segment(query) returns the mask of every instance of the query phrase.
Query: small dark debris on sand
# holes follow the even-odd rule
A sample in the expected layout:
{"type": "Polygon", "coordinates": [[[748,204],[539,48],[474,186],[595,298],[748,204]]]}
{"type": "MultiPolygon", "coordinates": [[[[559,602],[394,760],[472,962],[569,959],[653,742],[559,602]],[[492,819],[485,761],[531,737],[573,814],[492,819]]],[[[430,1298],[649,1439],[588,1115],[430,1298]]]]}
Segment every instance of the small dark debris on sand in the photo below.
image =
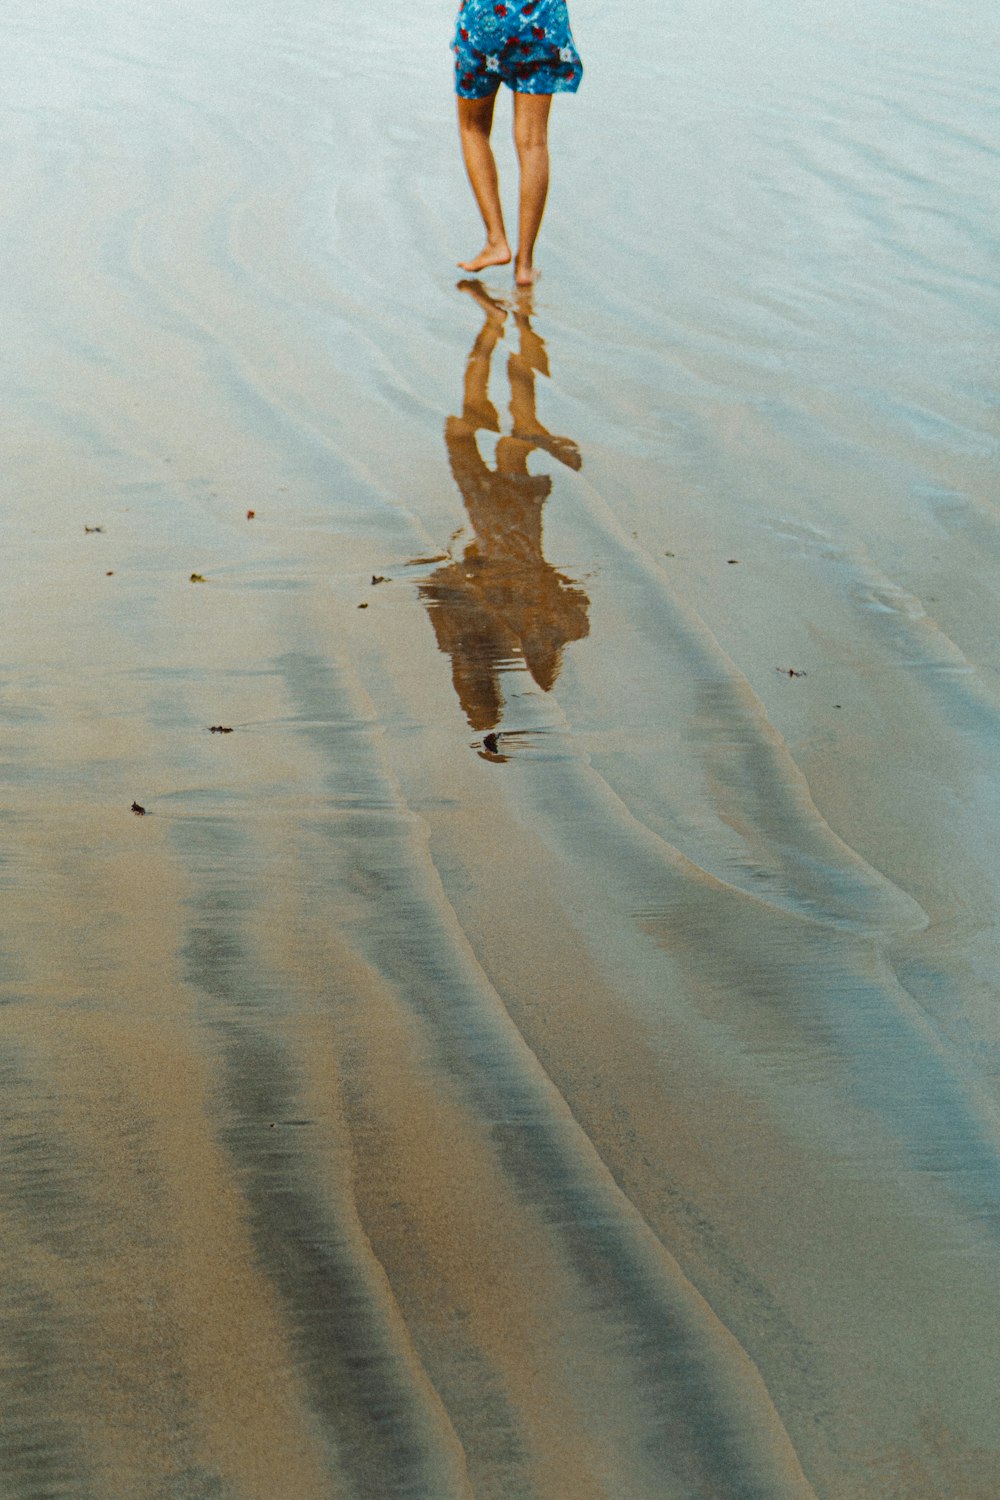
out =
{"type": "Polygon", "coordinates": [[[146,809],[135,801],[134,800],[131,806],[131,811],[137,816],[145,816],[146,809]]]}
{"type": "Polygon", "coordinates": [[[786,676],[790,678],[805,678],[808,674],[804,671],[797,670],[792,668],[776,667],[776,672],[780,675],[786,676]]]}
{"type": "Polygon", "coordinates": [[[495,732],[489,732],[483,736],[483,747],[490,753],[498,753],[498,734],[495,732]]]}
{"type": "Polygon", "coordinates": [[[371,578],[371,585],[375,586],[382,583],[391,582],[390,578],[384,575],[379,575],[373,574],[371,578]]]}
{"type": "Polygon", "coordinates": [[[190,576],[189,582],[193,583],[204,583],[206,580],[203,574],[193,572],[190,576]]]}
{"type": "Polygon", "coordinates": [[[84,528],[85,534],[103,533],[104,529],[103,525],[90,526],[85,524],[84,528]]]}
{"type": "Polygon", "coordinates": [[[246,516],[247,520],[251,520],[255,518],[256,513],[254,509],[247,509],[246,516]]]}
{"type": "Polygon", "coordinates": [[[739,564],[740,559],[734,558],[730,558],[726,560],[728,565],[735,565],[739,564]]]}
{"type": "Polygon", "coordinates": [[[357,605],[357,609],[367,609],[369,606],[367,602],[362,602],[357,605]]]}
{"type": "Polygon", "coordinates": [[[231,734],[233,731],[232,726],[227,726],[219,724],[210,726],[209,732],[216,734],[231,734]]]}

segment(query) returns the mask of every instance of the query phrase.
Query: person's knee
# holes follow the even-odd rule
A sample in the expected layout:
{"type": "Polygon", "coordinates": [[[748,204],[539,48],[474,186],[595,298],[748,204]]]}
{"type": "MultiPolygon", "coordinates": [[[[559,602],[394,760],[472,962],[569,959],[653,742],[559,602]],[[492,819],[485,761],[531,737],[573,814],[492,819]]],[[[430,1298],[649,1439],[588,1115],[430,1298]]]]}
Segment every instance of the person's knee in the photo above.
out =
{"type": "Polygon", "coordinates": [[[471,144],[483,142],[489,143],[491,133],[489,129],[480,122],[459,122],[459,133],[462,141],[471,144]]]}
{"type": "Polygon", "coordinates": [[[539,126],[533,122],[516,124],[514,132],[514,142],[517,153],[522,163],[528,161],[538,161],[547,158],[548,150],[547,130],[544,125],[539,126]]]}
{"type": "Polygon", "coordinates": [[[458,108],[458,124],[461,135],[469,137],[490,137],[493,119],[495,96],[491,95],[483,99],[472,100],[460,98],[458,108]]]}
{"type": "Polygon", "coordinates": [[[548,109],[532,108],[526,102],[520,109],[516,108],[513,126],[514,144],[519,155],[536,155],[547,152],[548,144],[548,109]]]}

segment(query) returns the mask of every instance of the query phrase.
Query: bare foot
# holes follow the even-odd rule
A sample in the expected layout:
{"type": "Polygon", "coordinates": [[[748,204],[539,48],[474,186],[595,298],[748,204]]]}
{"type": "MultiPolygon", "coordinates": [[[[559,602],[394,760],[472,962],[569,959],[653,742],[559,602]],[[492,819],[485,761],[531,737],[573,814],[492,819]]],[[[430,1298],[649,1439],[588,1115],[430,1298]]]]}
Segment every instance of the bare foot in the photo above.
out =
{"type": "Polygon", "coordinates": [[[460,269],[473,273],[477,273],[490,267],[508,264],[512,258],[512,254],[509,244],[505,240],[494,244],[488,243],[480,254],[469,261],[457,263],[460,269]]]}
{"type": "Polygon", "coordinates": [[[530,265],[525,266],[517,266],[515,269],[515,284],[520,287],[529,287],[537,283],[541,276],[541,271],[530,265]]]}

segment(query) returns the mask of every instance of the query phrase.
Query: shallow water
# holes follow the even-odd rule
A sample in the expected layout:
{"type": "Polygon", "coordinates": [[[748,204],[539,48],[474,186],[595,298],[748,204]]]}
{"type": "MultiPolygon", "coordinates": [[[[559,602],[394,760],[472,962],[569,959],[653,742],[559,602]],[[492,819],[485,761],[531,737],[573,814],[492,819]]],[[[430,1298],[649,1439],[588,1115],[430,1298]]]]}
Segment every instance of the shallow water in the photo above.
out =
{"type": "MultiPolygon", "coordinates": [[[[553,111],[554,179],[534,298],[515,301],[505,273],[459,289],[453,264],[479,233],[452,139],[448,10],[240,1],[9,0],[4,12],[4,354],[0,1056],[0,1494],[90,1500],[694,1500],[981,1500],[1000,1492],[1000,1135],[996,917],[997,677],[997,19],[988,3],[635,3],[624,20],[593,0],[572,7],[585,86],[553,111]]],[[[505,102],[497,151],[510,181],[505,102]]]]}

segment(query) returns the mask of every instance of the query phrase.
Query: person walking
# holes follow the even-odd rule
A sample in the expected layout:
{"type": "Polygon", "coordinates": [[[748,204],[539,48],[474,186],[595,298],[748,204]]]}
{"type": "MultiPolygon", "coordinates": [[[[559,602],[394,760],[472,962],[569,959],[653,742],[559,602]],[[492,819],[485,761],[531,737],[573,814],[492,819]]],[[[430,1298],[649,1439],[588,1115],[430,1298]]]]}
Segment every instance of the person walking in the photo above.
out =
{"type": "Polygon", "coordinates": [[[530,286],[539,276],[534,264],[534,248],[544,212],[549,182],[548,120],[553,94],[576,92],[584,72],[571,32],[566,0],[463,0],[457,19],[454,43],[459,134],[465,166],[486,232],[486,245],[476,257],[458,263],[461,269],[474,273],[513,261],[516,284],[530,286]],[[517,254],[513,256],[503,217],[497,169],[490,141],[496,98],[501,82],[513,91],[513,129],[520,176],[517,254]]]}

